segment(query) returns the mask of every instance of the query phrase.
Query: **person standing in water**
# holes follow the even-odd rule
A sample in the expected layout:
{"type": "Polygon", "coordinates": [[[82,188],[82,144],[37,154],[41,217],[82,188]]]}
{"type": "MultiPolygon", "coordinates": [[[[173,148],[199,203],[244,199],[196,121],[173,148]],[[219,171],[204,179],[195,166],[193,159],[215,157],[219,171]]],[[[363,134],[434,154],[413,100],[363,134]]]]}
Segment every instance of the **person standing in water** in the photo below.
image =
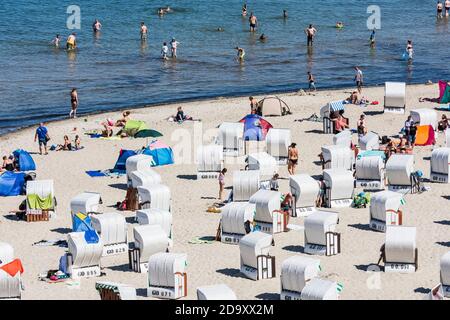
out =
{"type": "Polygon", "coordinates": [[[408,54],[408,59],[413,59],[413,54],[414,52],[412,42],[413,41],[409,40],[407,41],[406,52],[407,56],[408,54]]]}
{"type": "Polygon", "coordinates": [[[70,95],[71,97],[71,110],[69,114],[69,118],[75,118],[77,117],[76,114],[79,102],[78,98],[77,89],[75,88],[73,88],[70,95]]]}
{"type": "Polygon", "coordinates": [[[102,25],[98,19],[96,19],[93,24],[92,26],[93,30],[94,33],[99,32],[101,30],[102,26],[102,25]]]}
{"type": "Polygon", "coordinates": [[[445,16],[447,17],[449,16],[450,8],[450,0],[446,0],[445,3],[445,16]]]}
{"type": "Polygon", "coordinates": [[[242,16],[244,16],[244,18],[247,14],[247,6],[245,3],[242,8],[242,16]]]}
{"type": "Polygon", "coordinates": [[[355,77],[354,79],[356,83],[356,85],[358,89],[359,94],[361,94],[362,90],[363,82],[363,74],[360,68],[356,66],[354,67],[355,73],[355,77]]]}
{"type": "Polygon", "coordinates": [[[307,46],[312,46],[313,44],[314,39],[317,32],[317,31],[313,26],[311,23],[308,28],[305,29],[305,33],[307,36],[307,46]]]}
{"type": "Polygon", "coordinates": [[[373,29],[369,39],[370,45],[372,48],[375,47],[375,29],[373,29]]]}
{"type": "Polygon", "coordinates": [[[253,13],[252,11],[249,18],[250,30],[250,32],[254,32],[256,31],[257,21],[258,23],[257,18],[253,13]]]}
{"type": "Polygon", "coordinates": [[[238,47],[234,48],[237,50],[237,55],[238,61],[242,62],[244,59],[245,54],[245,50],[242,48],[238,47]]]}
{"type": "Polygon", "coordinates": [[[283,10],[283,17],[284,19],[288,18],[287,10],[283,10]]]}
{"type": "Polygon", "coordinates": [[[72,33],[67,39],[66,46],[67,50],[72,50],[76,49],[77,44],[76,41],[76,33],[72,33]]]}
{"type": "Polygon", "coordinates": [[[171,43],[171,48],[172,58],[176,58],[177,56],[177,47],[179,43],[175,38],[172,38],[171,43]]]}
{"type": "Polygon", "coordinates": [[[307,72],[308,77],[309,89],[310,92],[314,90],[315,91],[317,91],[315,84],[315,79],[311,72],[307,72]]]}
{"type": "Polygon", "coordinates": [[[141,41],[145,41],[147,40],[148,30],[148,29],[144,22],[141,22],[140,32],[141,40],[141,41]]]}
{"type": "Polygon", "coordinates": [[[162,48],[161,52],[162,56],[163,61],[164,60],[168,60],[168,53],[169,49],[166,42],[164,42],[162,48]]]}
{"type": "Polygon", "coordinates": [[[55,38],[52,40],[52,44],[57,48],[59,48],[60,43],[61,39],[59,34],[56,34],[55,38]]]}
{"type": "Polygon", "coordinates": [[[437,7],[437,18],[443,18],[443,5],[440,0],[439,2],[438,0],[437,7]]]}

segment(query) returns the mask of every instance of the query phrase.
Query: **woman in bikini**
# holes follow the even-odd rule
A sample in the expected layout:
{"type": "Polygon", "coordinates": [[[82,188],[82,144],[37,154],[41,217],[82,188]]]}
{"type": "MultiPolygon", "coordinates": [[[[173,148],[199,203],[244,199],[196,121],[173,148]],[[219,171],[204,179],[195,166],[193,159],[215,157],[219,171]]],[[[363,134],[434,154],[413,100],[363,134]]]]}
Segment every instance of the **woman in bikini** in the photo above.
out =
{"type": "Polygon", "coordinates": [[[225,167],[220,173],[218,178],[219,184],[219,200],[222,201],[223,201],[223,195],[225,183],[225,175],[227,171],[227,170],[225,167]]]}
{"type": "Polygon", "coordinates": [[[298,163],[298,150],[296,147],[296,143],[292,143],[289,148],[288,151],[288,171],[290,175],[294,175],[295,174],[295,170],[298,163]]]}
{"type": "Polygon", "coordinates": [[[78,100],[77,89],[75,88],[73,88],[71,92],[71,110],[69,116],[69,118],[76,118],[76,113],[78,105],[78,100]]]}

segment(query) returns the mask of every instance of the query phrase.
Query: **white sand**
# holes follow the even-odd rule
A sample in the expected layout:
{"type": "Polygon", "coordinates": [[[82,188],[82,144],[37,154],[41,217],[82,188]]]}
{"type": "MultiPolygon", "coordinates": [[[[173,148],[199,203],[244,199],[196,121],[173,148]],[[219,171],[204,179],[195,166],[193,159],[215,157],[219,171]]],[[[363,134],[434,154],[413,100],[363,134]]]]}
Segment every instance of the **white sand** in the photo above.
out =
{"type": "MultiPolygon", "coordinates": [[[[62,143],[63,135],[81,134],[84,149],[76,152],[50,152],[49,156],[32,155],[37,163],[37,179],[54,179],[58,208],[58,217],[49,222],[29,223],[8,218],[9,211],[17,209],[24,196],[0,199],[0,241],[11,242],[18,258],[22,259],[25,270],[23,299],[100,299],[93,285],[99,279],[129,284],[137,288],[140,299],[145,299],[147,275],[129,271],[127,255],[102,258],[102,267],[107,276],[95,279],[81,279],[79,287],[71,287],[63,283],[48,284],[37,279],[38,273],[58,268],[58,260],[65,248],[31,246],[34,242],[44,239],[65,239],[71,227],[69,203],[71,198],[84,191],[96,191],[101,193],[104,203],[101,207],[102,212],[115,211],[111,206],[125,198],[124,184],[126,178],[92,178],[85,174],[86,170],[108,169],[114,167],[120,148],[135,149],[143,146],[145,139],[125,139],[118,141],[92,139],[82,134],[86,130],[99,128],[99,123],[108,117],[119,118],[119,112],[98,115],[65,121],[48,124],[52,143],[62,143]]],[[[449,248],[449,203],[450,185],[429,184],[432,190],[419,195],[407,195],[404,210],[404,224],[417,227],[419,255],[419,270],[412,274],[375,274],[379,277],[379,289],[369,288],[366,282],[372,274],[365,272],[367,265],[378,262],[380,246],[384,243],[384,234],[368,230],[369,209],[339,209],[340,219],[338,230],[342,235],[342,254],[330,257],[320,257],[324,276],[344,284],[342,299],[423,299],[427,290],[439,282],[439,259],[449,248]],[[448,221],[444,225],[435,221],[448,221]],[[436,244],[443,241],[447,246],[436,244]]],[[[292,255],[303,255],[299,249],[304,245],[303,232],[293,231],[275,235],[276,246],[271,248],[271,254],[276,257],[277,277],[269,280],[253,281],[245,278],[239,274],[239,247],[218,242],[211,244],[187,244],[195,236],[215,236],[221,214],[206,213],[207,207],[216,201],[218,186],[217,180],[193,180],[189,177],[196,174],[196,166],[191,160],[191,164],[178,164],[155,169],[163,176],[163,182],[170,187],[173,195],[174,237],[174,252],[188,253],[188,299],[195,299],[197,286],[224,283],[231,287],[240,299],[277,299],[280,288],[279,272],[282,261],[292,255]]],[[[176,111],[176,106],[182,105],[186,113],[202,120],[203,130],[214,129],[224,121],[238,121],[249,112],[248,99],[245,97],[196,102],[134,110],[131,118],[146,120],[149,126],[164,133],[164,141],[172,146],[191,146],[194,151],[197,145],[189,139],[198,123],[188,122],[181,125],[164,120],[176,111]]],[[[327,102],[348,97],[350,90],[320,91],[316,95],[300,96],[293,94],[281,95],[291,108],[293,116],[267,118],[275,128],[290,128],[300,151],[299,173],[318,175],[323,171],[316,162],[322,145],[332,144],[332,135],[321,134],[322,124],[315,122],[294,122],[294,120],[308,117],[327,102]]],[[[380,101],[380,105],[363,108],[351,105],[346,108],[346,116],[350,118],[352,129],[362,111],[368,112],[367,122],[369,129],[383,135],[395,135],[401,128],[407,115],[381,114],[384,87],[364,89],[364,95],[370,99],[380,101]]],[[[33,142],[34,129],[27,129],[0,138],[0,154],[7,154],[18,148],[36,152],[37,144],[33,142]]],[[[418,103],[418,97],[436,97],[438,86],[407,86],[408,109],[434,107],[432,103],[418,103]]],[[[424,171],[425,177],[429,177],[429,158],[432,148],[428,146],[415,148],[416,169],[424,171]]],[[[226,164],[229,170],[225,183],[230,186],[232,169],[243,168],[242,164],[226,164]]],[[[288,180],[281,180],[281,191],[288,192],[288,180]]],[[[437,147],[444,143],[443,134],[437,136],[437,147]]],[[[287,167],[281,167],[281,177],[288,177],[287,167]]],[[[303,224],[302,218],[296,218],[291,223],[303,224]]],[[[131,240],[133,224],[129,224],[128,233],[131,240]]],[[[125,217],[134,217],[134,212],[124,212],[125,217]]]]}

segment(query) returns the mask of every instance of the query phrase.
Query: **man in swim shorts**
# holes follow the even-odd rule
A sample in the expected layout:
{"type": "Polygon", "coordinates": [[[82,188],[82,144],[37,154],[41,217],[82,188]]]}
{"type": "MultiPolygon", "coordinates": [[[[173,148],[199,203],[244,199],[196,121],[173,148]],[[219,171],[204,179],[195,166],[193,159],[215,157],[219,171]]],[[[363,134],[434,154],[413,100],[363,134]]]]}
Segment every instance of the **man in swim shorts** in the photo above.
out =
{"type": "Polygon", "coordinates": [[[140,30],[141,40],[143,41],[147,40],[148,30],[147,26],[143,23],[145,22],[141,22],[141,26],[140,30]]]}
{"type": "Polygon", "coordinates": [[[66,46],[67,50],[72,50],[76,48],[76,33],[72,33],[67,39],[66,46]]]}
{"type": "Polygon", "coordinates": [[[41,156],[42,154],[42,147],[44,147],[45,152],[46,156],[48,154],[47,149],[47,143],[50,138],[48,134],[48,130],[44,125],[44,123],[40,123],[39,127],[36,130],[35,136],[34,139],[35,143],[38,139],[39,145],[39,149],[41,156]]]}
{"type": "Polygon", "coordinates": [[[439,2],[438,0],[437,7],[437,17],[439,18],[443,18],[443,5],[440,0],[439,2]]]}
{"type": "Polygon", "coordinates": [[[355,71],[355,77],[354,79],[356,83],[357,89],[358,87],[358,91],[361,95],[363,83],[363,74],[359,67],[356,66],[354,67],[355,71]]]}
{"type": "Polygon", "coordinates": [[[250,28],[250,30],[251,32],[255,32],[257,23],[257,18],[253,13],[252,11],[249,18],[250,28]]]}
{"type": "Polygon", "coordinates": [[[164,60],[168,60],[168,52],[169,50],[166,42],[164,42],[162,48],[161,52],[162,56],[163,61],[164,60]]]}
{"type": "Polygon", "coordinates": [[[307,36],[307,46],[312,46],[315,35],[317,31],[313,26],[311,23],[308,28],[305,29],[305,33],[307,36]]]}

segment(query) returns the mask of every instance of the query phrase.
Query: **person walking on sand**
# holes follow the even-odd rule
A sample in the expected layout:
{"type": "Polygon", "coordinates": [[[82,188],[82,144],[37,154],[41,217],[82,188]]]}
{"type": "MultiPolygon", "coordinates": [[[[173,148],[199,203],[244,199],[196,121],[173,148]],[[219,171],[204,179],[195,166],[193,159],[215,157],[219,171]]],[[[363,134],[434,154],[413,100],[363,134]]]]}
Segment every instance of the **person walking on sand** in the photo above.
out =
{"type": "Polygon", "coordinates": [[[252,11],[249,18],[250,30],[250,32],[254,32],[256,31],[256,27],[258,22],[257,18],[253,13],[252,11]]]}
{"type": "Polygon", "coordinates": [[[288,149],[288,171],[290,175],[294,175],[295,173],[296,167],[298,163],[298,155],[299,153],[297,148],[296,147],[296,143],[291,143],[291,144],[288,149]]]}
{"type": "Polygon", "coordinates": [[[76,114],[78,106],[79,101],[78,98],[77,90],[76,88],[72,88],[70,96],[71,96],[71,110],[69,114],[69,118],[75,118],[77,117],[76,114]]]}
{"type": "Polygon", "coordinates": [[[437,5],[437,18],[443,18],[443,5],[440,0],[439,2],[438,0],[437,5]]]}
{"type": "Polygon", "coordinates": [[[311,23],[308,28],[305,29],[305,33],[307,37],[307,46],[312,46],[313,44],[314,39],[317,32],[317,31],[311,23]]]}
{"type": "Polygon", "coordinates": [[[147,39],[148,33],[148,29],[144,22],[141,22],[140,32],[141,40],[142,41],[146,41],[147,39]]]}
{"type": "Polygon", "coordinates": [[[44,123],[40,123],[39,127],[37,128],[35,133],[34,142],[38,141],[39,145],[39,151],[41,156],[43,154],[42,150],[44,146],[45,155],[49,154],[48,153],[47,148],[47,143],[50,139],[50,137],[48,133],[48,129],[44,126],[44,123]]]}
{"type": "Polygon", "coordinates": [[[245,54],[245,50],[242,48],[238,47],[234,48],[237,50],[237,57],[239,62],[242,62],[244,59],[245,54]]]}
{"type": "Polygon", "coordinates": [[[171,43],[171,48],[172,58],[176,58],[177,56],[177,47],[179,43],[175,38],[172,38],[171,43]]]}
{"type": "Polygon", "coordinates": [[[161,53],[163,61],[164,60],[168,60],[168,55],[169,49],[166,42],[164,42],[162,48],[161,53]]]}
{"type": "Polygon", "coordinates": [[[223,201],[223,195],[225,183],[225,174],[227,173],[227,169],[225,167],[220,173],[218,178],[219,184],[219,200],[222,201],[223,201]]]}
{"type": "Polygon", "coordinates": [[[355,77],[354,79],[359,93],[360,95],[362,91],[363,81],[363,73],[359,67],[355,66],[354,68],[355,72],[355,77]]]}
{"type": "Polygon", "coordinates": [[[99,32],[101,29],[102,25],[98,19],[96,19],[93,24],[92,26],[93,30],[94,33],[99,32]]]}
{"type": "Polygon", "coordinates": [[[315,91],[317,91],[315,84],[315,79],[311,72],[307,72],[308,77],[309,89],[310,92],[314,90],[315,91]]]}

